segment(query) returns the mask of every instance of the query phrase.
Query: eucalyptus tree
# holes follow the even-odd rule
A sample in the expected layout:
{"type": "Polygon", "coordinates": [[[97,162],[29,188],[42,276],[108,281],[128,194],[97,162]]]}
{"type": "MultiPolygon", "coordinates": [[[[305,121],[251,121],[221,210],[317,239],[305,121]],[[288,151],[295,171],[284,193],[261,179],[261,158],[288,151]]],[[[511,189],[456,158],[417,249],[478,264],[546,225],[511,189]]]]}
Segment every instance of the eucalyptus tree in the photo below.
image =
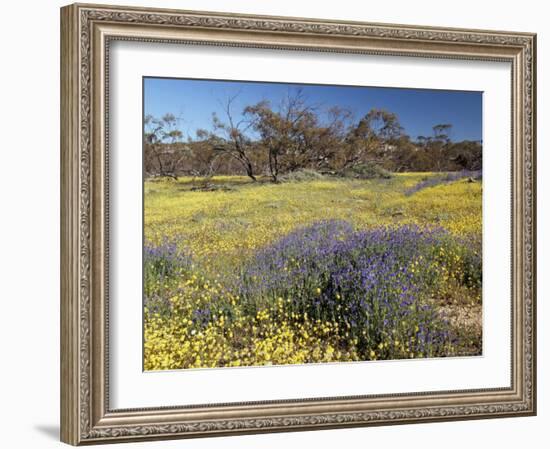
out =
{"type": "Polygon", "coordinates": [[[234,112],[234,103],[239,94],[236,94],[222,103],[224,116],[223,119],[214,111],[212,115],[212,131],[207,131],[201,130],[202,136],[210,142],[214,151],[221,155],[226,155],[235,160],[251,180],[256,181],[257,179],[252,158],[252,153],[257,149],[249,133],[254,124],[244,118],[244,111],[239,119],[234,112]]]}
{"type": "Polygon", "coordinates": [[[144,128],[145,170],[148,175],[153,176],[157,176],[170,177],[176,179],[182,168],[181,164],[185,156],[189,154],[189,148],[183,141],[183,134],[178,127],[178,123],[179,119],[172,113],[166,113],[161,118],[157,118],[151,115],[147,115],[144,120],[144,128]]]}

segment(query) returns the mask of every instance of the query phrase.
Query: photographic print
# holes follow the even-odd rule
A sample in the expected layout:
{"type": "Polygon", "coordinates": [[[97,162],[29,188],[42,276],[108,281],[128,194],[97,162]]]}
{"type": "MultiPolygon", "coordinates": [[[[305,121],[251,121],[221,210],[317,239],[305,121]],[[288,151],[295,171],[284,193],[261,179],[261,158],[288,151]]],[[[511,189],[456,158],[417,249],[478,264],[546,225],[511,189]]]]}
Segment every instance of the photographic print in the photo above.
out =
{"type": "Polygon", "coordinates": [[[61,197],[60,208],[61,440],[74,445],[417,423],[536,415],[536,68],[537,38],[535,33],[406,25],[224,13],[74,4],[61,8],[61,197]]]}
{"type": "Polygon", "coordinates": [[[143,252],[144,338],[144,370],[153,370],[389,360],[482,355],[482,92],[464,91],[159,78],[143,78],[144,247],[143,252]]]}

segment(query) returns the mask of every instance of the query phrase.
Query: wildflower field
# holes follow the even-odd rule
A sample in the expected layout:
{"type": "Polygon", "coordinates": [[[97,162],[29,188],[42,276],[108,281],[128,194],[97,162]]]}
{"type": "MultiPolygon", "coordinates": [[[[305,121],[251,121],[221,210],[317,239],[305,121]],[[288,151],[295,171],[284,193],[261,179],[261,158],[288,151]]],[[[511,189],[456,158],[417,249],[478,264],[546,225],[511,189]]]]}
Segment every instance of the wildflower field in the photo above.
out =
{"type": "Polygon", "coordinates": [[[445,176],[435,173],[402,173],[386,179],[358,179],[324,176],[271,183],[238,176],[216,176],[207,181],[190,177],[146,179],[144,193],[144,368],[150,370],[376,360],[481,355],[482,213],[482,182],[467,176],[445,176]]]}

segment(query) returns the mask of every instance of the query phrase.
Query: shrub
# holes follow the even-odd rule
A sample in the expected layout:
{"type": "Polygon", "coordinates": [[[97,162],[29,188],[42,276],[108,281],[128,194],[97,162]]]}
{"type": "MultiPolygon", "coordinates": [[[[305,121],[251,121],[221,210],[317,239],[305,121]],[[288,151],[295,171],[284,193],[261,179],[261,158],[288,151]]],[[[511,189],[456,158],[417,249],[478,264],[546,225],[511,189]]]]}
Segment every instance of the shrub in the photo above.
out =
{"type": "Polygon", "coordinates": [[[322,174],[312,169],[299,169],[301,170],[292,171],[285,174],[279,177],[280,182],[300,182],[323,179],[324,177],[322,174]]]}
{"type": "Polygon", "coordinates": [[[372,163],[362,163],[349,168],[343,170],[341,173],[342,176],[351,178],[360,179],[389,179],[392,177],[392,173],[376,164],[372,163]]]}

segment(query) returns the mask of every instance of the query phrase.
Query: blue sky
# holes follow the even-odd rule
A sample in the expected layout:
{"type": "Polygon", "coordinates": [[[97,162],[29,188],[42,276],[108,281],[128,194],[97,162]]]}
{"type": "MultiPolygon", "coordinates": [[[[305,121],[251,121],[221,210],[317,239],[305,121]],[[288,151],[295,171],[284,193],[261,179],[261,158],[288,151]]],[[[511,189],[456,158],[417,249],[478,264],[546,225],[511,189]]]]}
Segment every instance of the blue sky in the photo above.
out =
{"type": "Polygon", "coordinates": [[[288,93],[300,88],[310,104],[319,105],[322,111],[334,106],[350,109],[357,120],[363,116],[372,108],[386,109],[397,114],[406,134],[414,139],[419,135],[432,136],[432,127],[437,124],[449,123],[453,125],[451,137],[454,141],[482,139],[482,93],[465,91],[340,86],[326,85],[307,85],[303,84],[179,79],[145,77],[144,82],[144,113],[159,117],[168,112],[182,118],[178,126],[185,135],[194,137],[197,129],[202,128],[210,130],[212,123],[212,112],[216,111],[223,120],[222,104],[228,98],[238,94],[233,104],[232,110],[237,120],[245,106],[255,104],[263,99],[271,101],[275,105],[288,93]]]}

